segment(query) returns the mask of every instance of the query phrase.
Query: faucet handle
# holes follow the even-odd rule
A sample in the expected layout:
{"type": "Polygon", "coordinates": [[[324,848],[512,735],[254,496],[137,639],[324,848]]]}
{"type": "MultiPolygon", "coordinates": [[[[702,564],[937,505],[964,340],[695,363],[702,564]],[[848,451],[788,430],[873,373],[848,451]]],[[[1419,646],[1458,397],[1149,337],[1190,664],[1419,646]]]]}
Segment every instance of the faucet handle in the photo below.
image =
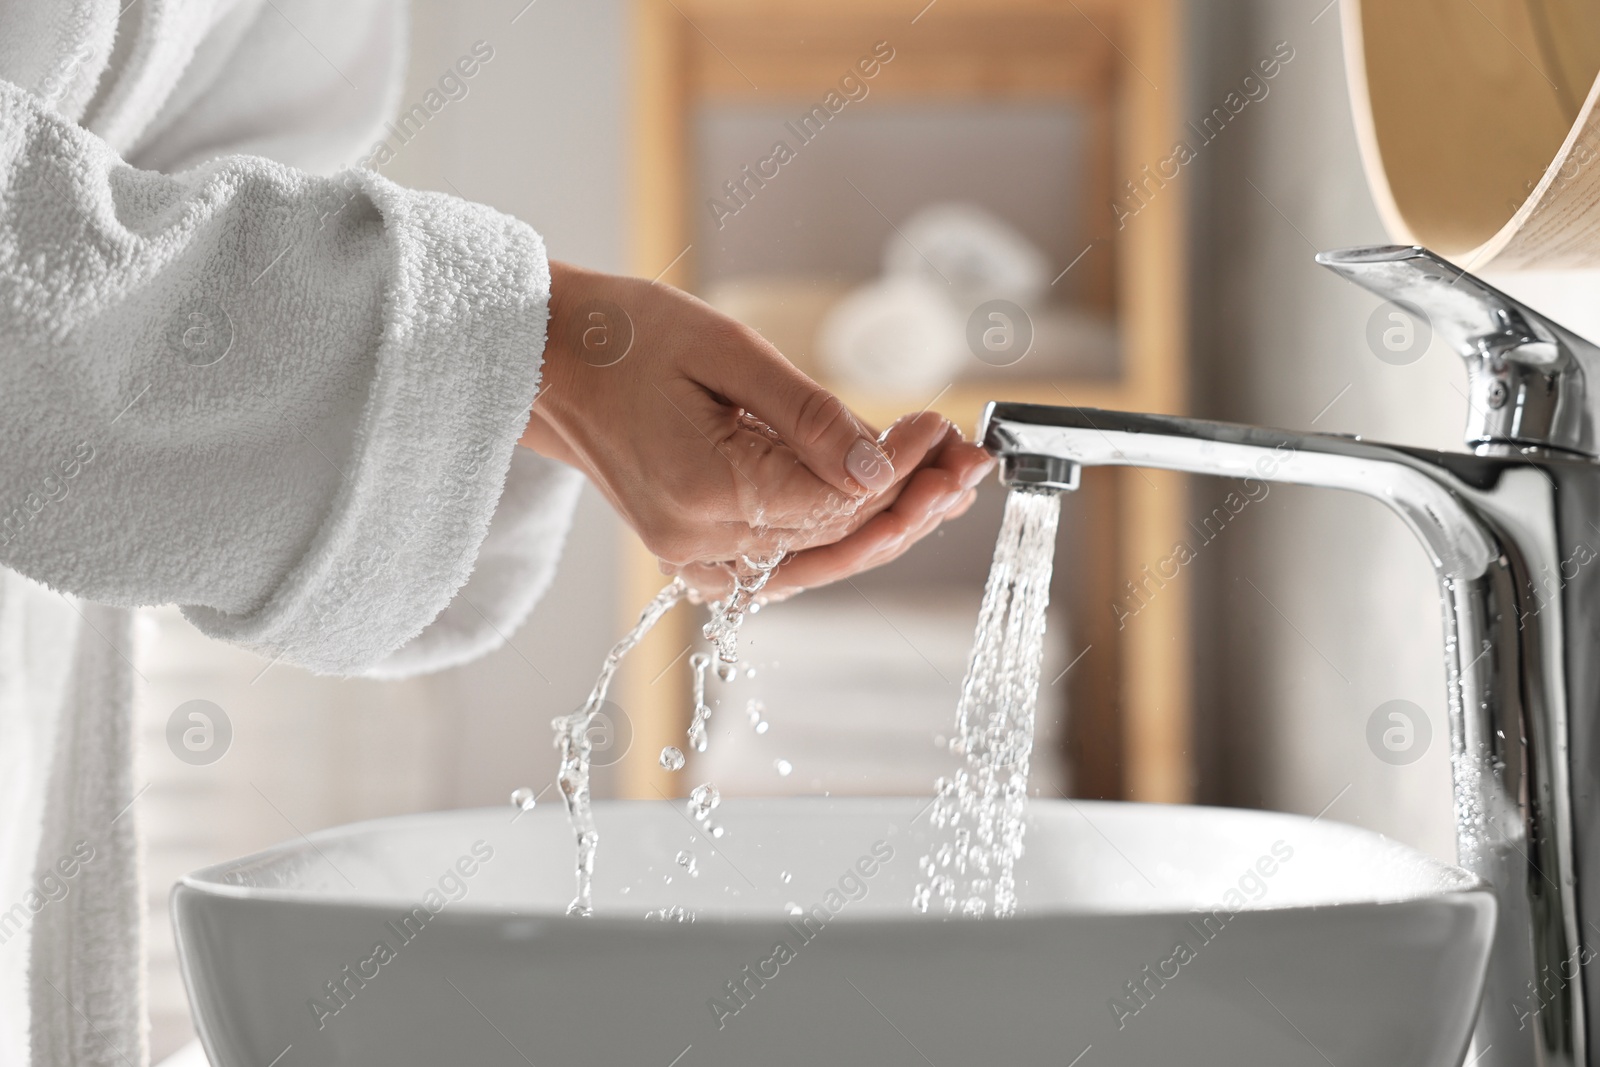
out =
{"type": "Polygon", "coordinates": [[[1495,445],[1548,447],[1599,458],[1600,348],[1426,249],[1418,246],[1368,246],[1318,253],[1316,262],[1394,303],[1426,323],[1466,360],[1469,380],[1469,410],[1465,441],[1481,451],[1495,445]],[[1597,392],[1592,398],[1586,384],[1591,375],[1597,379],[1597,392]]]}

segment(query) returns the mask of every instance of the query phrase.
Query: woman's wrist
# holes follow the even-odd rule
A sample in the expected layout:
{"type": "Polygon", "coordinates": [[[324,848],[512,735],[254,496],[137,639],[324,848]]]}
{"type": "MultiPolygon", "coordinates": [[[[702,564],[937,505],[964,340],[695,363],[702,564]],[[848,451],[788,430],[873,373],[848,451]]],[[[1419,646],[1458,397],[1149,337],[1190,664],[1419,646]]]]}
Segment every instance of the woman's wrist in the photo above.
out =
{"type": "Polygon", "coordinates": [[[562,406],[561,398],[570,393],[573,364],[577,358],[573,350],[574,313],[586,301],[593,273],[552,259],[550,263],[551,282],[545,343],[537,392],[527,427],[519,443],[547,455],[555,451],[556,426],[562,420],[557,409],[562,406]]]}

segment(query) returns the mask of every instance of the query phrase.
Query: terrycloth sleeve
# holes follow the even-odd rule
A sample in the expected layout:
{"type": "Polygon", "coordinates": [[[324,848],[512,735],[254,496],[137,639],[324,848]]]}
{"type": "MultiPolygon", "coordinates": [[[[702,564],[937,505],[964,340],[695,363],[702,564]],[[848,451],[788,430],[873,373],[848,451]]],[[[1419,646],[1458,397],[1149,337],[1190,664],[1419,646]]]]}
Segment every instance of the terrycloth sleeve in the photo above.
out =
{"type": "Polygon", "coordinates": [[[417,637],[363,673],[382,679],[400,678],[466,663],[499,648],[526,620],[551,583],[573,516],[583,479],[573,468],[520,448],[513,455],[504,490],[480,549],[471,576],[440,615],[417,637]]]}
{"type": "MultiPolygon", "coordinates": [[[[0,562],[52,586],[112,605],[178,603],[203,631],[324,672],[406,671],[392,656],[439,616],[471,574],[504,487],[513,449],[536,392],[547,316],[549,273],[541,240],[529,227],[490,209],[436,194],[407,191],[364,169],[321,179],[256,157],[229,156],[172,176],[130,167],[96,137],[48,113],[26,92],[0,81],[0,562]]],[[[534,461],[552,494],[576,493],[572,474],[534,461]]],[[[524,593],[548,580],[548,566],[535,559],[521,569],[524,593]]]]}

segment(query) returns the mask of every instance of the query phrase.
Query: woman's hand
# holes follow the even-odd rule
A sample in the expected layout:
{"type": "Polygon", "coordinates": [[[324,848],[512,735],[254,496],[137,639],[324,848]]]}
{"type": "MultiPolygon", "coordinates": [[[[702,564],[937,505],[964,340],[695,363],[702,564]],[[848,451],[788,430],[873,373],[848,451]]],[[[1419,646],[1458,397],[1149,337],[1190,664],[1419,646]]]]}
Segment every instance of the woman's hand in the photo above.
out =
{"type": "Polygon", "coordinates": [[[521,443],[584,471],[670,572],[682,569],[691,583],[711,594],[727,589],[727,568],[704,565],[794,553],[769,583],[771,596],[841,578],[892,558],[970,502],[973,487],[993,465],[985,452],[964,442],[945,419],[930,413],[898,421],[881,440],[835,397],[792,366],[758,334],[672,287],[552,263],[551,314],[541,389],[521,443]]]}
{"type": "MultiPolygon", "coordinates": [[[[762,602],[780,601],[802,590],[829,584],[896,559],[943,521],[964,515],[976,498],[976,486],[992,469],[995,461],[981,449],[962,442],[959,430],[945,421],[946,437],[929,452],[924,466],[909,474],[895,500],[865,520],[856,530],[833,543],[807,549],[790,556],[764,585],[757,599],[762,602]]],[[[732,564],[699,564],[662,570],[683,575],[693,588],[707,598],[718,598],[730,589],[732,564]]]]}

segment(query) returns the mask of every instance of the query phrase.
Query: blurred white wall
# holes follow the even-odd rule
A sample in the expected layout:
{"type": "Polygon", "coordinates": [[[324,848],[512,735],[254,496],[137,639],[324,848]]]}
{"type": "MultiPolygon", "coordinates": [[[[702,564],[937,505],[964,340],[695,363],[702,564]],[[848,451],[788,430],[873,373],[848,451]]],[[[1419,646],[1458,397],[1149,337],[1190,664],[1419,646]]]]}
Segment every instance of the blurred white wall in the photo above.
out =
{"type": "MultiPolygon", "coordinates": [[[[1368,826],[1452,859],[1454,850],[1440,617],[1433,571],[1411,535],[1383,506],[1364,498],[1321,490],[1278,487],[1243,514],[1196,570],[1198,633],[1202,636],[1199,748],[1208,799],[1310,813],[1368,826]],[[1409,700],[1423,709],[1434,734],[1427,750],[1412,764],[1395,766],[1376,757],[1365,740],[1369,715],[1392,698],[1409,700]]],[[[1192,114],[1205,114],[1282,40],[1295,51],[1264,100],[1253,103],[1200,161],[1191,207],[1194,223],[1195,409],[1203,416],[1286,428],[1348,433],[1423,446],[1459,447],[1464,401],[1455,390],[1465,378],[1453,353],[1437,344],[1408,367],[1384,363],[1367,347],[1365,326],[1380,301],[1314,264],[1317,250],[1386,241],[1362,175],[1345,84],[1338,6],[1315,18],[1323,4],[1223,0],[1194,4],[1192,114]]],[[[1207,512],[1228,486],[1196,479],[1192,492],[1195,513],[1207,512]]]]}
{"type": "MultiPolygon", "coordinates": [[[[1197,565],[1201,722],[1197,740],[1207,800],[1307,812],[1363,825],[1454,859],[1439,601],[1432,570],[1412,536],[1387,509],[1365,498],[1284,486],[1240,516],[1218,547],[1197,565]],[[1423,708],[1433,736],[1416,762],[1395,766],[1376,757],[1367,742],[1367,721],[1381,703],[1405,699],[1423,708]]],[[[1192,195],[1196,411],[1203,416],[1294,429],[1356,433],[1373,439],[1459,451],[1466,410],[1465,372],[1458,356],[1437,341],[1415,362],[1401,367],[1379,360],[1367,343],[1368,320],[1382,302],[1312,263],[1315,250],[1388,241],[1370,199],[1358,155],[1345,82],[1338,7],[1323,0],[1197,0],[1191,7],[1191,115],[1204,115],[1282,40],[1296,50],[1266,99],[1252,104],[1198,162],[1192,195]]],[[[1593,275],[1496,277],[1492,280],[1581,332],[1600,326],[1593,275]]],[[[1224,482],[1195,481],[1194,512],[1207,512],[1227,489],[1224,482]]]]}

